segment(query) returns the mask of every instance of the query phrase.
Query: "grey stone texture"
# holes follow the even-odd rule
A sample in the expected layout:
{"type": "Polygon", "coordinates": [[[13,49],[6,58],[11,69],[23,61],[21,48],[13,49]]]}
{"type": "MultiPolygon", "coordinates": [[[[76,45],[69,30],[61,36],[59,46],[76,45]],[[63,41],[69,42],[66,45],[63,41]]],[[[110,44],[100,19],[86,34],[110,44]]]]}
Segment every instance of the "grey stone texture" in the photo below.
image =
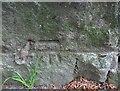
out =
{"type": "MultiPolygon", "coordinates": [[[[103,3],[97,2],[99,3],[77,2],[56,2],[52,3],[52,2],[47,3],[35,2],[3,2],[2,5],[2,62],[0,66],[2,66],[2,70],[3,74],[2,73],[3,80],[10,76],[14,75],[13,70],[17,70],[20,73],[26,78],[28,77],[28,71],[26,68],[27,65],[34,64],[36,63],[36,58],[43,57],[39,62],[39,66],[37,72],[37,80],[35,86],[42,85],[49,87],[53,85],[61,87],[63,85],[71,81],[76,77],[84,76],[85,78],[99,82],[106,82],[111,83],[119,87],[120,77],[118,57],[118,51],[120,46],[120,42],[119,35],[120,35],[118,27],[119,23],[118,18],[119,13],[118,12],[119,4],[115,2],[103,3]],[[17,64],[21,62],[20,55],[22,49],[23,49],[28,41],[30,41],[30,48],[28,56],[24,64],[17,64]]],[[[7,83],[14,83],[14,81],[10,81],[7,83]]]]}

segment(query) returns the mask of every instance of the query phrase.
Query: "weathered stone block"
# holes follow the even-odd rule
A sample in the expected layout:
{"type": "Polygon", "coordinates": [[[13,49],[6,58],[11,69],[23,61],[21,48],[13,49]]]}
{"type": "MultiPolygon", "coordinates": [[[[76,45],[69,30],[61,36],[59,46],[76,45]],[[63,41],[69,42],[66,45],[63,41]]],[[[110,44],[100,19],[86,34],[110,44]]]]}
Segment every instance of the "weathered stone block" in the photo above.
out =
{"type": "Polygon", "coordinates": [[[43,79],[41,79],[39,84],[43,84],[48,86],[52,84],[56,86],[60,86],[65,84],[73,79],[73,72],[75,60],[75,58],[73,54],[65,53],[58,53],[54,52],[51,52],[47,53],[41,53],[38,55],[45,55],[43,56],[43,62],[41,63],[42,69],[42,75],[41,73],[42,78],[43,79]],[[44,59],[45,57],[47,60],[44,59]],[[46,57],[44,56],[47,55],[46,57]]]}
{"type": "MultiPolygon", "coordinates": [[[[39,66],[37,70],[36,85],[43,85],[49,87],[51,87],[51,85],[59,86],[59,87],[69,82],[75,78],[75,77],[84,76],[85,78],[93,80],[99,82],[104,82],[108,80],[108,82],[112,83],[118,87],[119,77],[117,77],[117,71],[116,67],[113,63],[117,61],[117,60],[114,59],[115,55],[114,54],[116,53],[84,53],[66,52],[54,52],[50,51],[52,52],[39,52],[33,56],[40,57],[42,56],[42,58],[43,59],[39,60],[39,66]],[[108,71],[112,72],[112,73],[108,75],[108,71]],[[77,64],[77,69],[76,69],[75,68],[77,64]],[[75,74],[75,69],[76,71],[76,73],[75,74]],[[108,61],[109,59],[109,63],[108,61]]],[[[13,55],[7,54],[3,55],[3,57],[4,62],[2,63],[3,68],[3,81],[6,77],[14,75],[14,73],[11,74],[11,70],[12,71],[15,69],[22,74],[25,78],[29,75],[27,70],[25,66],[28,66],[24,64],[20,65],[17,64],[13,61],[14,59],[13,55]]],[[[37,60],[33,58],[29,57],[28,56],[28,61],[27,59],[26,64],[35,64],[37,60]]],[[[16,56],[18,56],[17,54],[16,56]]],[[[16,58],[15,60],[17,60],[16,58]]]]}
{"type": "MultiPolygon", "coordinates": [[[[43,59],[39,60],[39,66],[37,70],[37,76],[36,78],[37,80],[35,84],[38,85],[43,85],[49,87],[53,84],[53,85],[60,86],[64,85],[65,84],[73,79],[73,72],[75,61],[75,59],[74,54],[70,53],[66,53],[50,52],[40,52],[35,55],[38,57],[42,56],[42,58],[43,59]],[[69,59],[69,63],[68,61],[69,59]]],[[[14,74],[13,70],[17,70],[21,75],[25,77],[25,78],[29,76],[28,71],[25,66],[27,66],[26,64],[35,64],[37,60],[29,58],[28,59],[25,64],[21,64],[21,65],[16,64],[13,60],[14,60],[13,55],[6,54],[4,55],[3,56],[4,63],[2,64],[3,68],[3,80],[8,77],[14,75],[14,74]]],[[[18,56],[17,54],[16,56],[18,56]]]]}
{"type": "Polygon", "coordinates": [[[89,79],[91,79],[95,81],[102,82],[106,82],[107,80],[108,78],[109,80],[108,74],[109,70],[111,72],[115,72],[113,73],[117,75],[109,74],[109,76],[111,76],[112,78],[111,78],[113,82],[112,83],[116,85],[117,83],[118,85],[117,81],[114,80],[118,79],[117,74],[117,65],[118,67],[117,62],[118,61],[116,57],[117,57],[114,52],[112,53],[99,53],[101,54],[95,53],[85,53],[79,54],[78,58],[77,59],[78,72],[76,76],[83,76],[89,79]],[[114,75],[116,78],[113,77],[114,75]],[[109,59],[109,63],[108,61],[109,59]]]}

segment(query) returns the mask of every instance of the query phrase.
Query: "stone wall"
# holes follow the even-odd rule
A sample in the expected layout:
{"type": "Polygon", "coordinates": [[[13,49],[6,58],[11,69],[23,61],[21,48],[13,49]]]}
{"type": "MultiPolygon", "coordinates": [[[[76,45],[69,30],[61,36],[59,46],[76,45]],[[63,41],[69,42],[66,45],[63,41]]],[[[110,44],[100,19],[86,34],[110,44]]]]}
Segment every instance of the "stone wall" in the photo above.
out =
{"type": "Polygon", "coordinates": [[[3,17],[2,15],[3,23],[3,29],[2,36],[3,34],[2,47],[2,57],[3,63],[1,64],[3,68],[3,80],[8,77],[13,75],[12,71],[16,69],[19,72],[25,77],[28,75],[28,71],[24,69],[26,69],[26,65],[36,63],[36,57],[42,57],[39,63],[39,66],[37,72],[37,80],[36,85],[43,85],[49,87],[53,86],[51,85],[61,86],[72,80],[76,77],[83,76],[86,78],[99,82],[104,82],[106,81],[115,85],[118,86],[119,79],[118,56],[119,42],[118,17],[118,3],[87,3],[83,2],[77,3],[40,3],[36,2],[20,3],[8,3],[2,3],[2,9],[3,17]],[[21,62],[19,58],[20,52],[25,46],[28,42],[28,40],[31,40],[30,50],[28,52],[28,57],[24,64],[17,64],[21,62]]]}

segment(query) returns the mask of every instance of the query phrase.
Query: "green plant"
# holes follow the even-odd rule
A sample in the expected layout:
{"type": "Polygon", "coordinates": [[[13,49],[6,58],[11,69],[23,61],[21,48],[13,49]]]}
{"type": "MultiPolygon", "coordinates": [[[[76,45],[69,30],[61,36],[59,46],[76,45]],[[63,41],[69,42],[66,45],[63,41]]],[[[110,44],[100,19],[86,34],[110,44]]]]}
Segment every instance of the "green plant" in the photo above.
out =
{"type": "Polygon", "coordinates": [[[38,59],[35,65],[36,66],[30,67],[32,66],[27,66],[27,68],[29,72],[29,76],[27,80],[19,73],[17,71],[13,71],[17,74],[15,76],[9,77],[8,78],[4,80],[3,85],[9,80],[11,79],[18,82],[22,83],[24,86],[30,89],[32,89],[35,83],[37,74],[38,63],[38,59]]]}

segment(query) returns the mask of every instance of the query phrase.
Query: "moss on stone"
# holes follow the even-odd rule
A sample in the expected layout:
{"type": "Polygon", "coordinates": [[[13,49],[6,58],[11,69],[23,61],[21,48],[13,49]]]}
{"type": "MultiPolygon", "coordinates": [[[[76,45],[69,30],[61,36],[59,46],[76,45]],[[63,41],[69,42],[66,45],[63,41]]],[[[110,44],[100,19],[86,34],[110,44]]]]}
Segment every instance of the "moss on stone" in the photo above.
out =
{"type": "Polygon", "coordinates": [[[118,82],[119,78],[117,73],[113,73],[111,72],[109,77],[108,78],[108,83],[114,84],[116,87],[119,87],[119,83],[118,82]]]}
{"type": "Polygon", "coordinates": [[[96,28],[94,27],[90,24],[90,27],[89,25],[86,33],[88,37],[89,41],[92,46],[104,46],[106,42],[107,43],[109,39],[108,31],[105,29],[96,28]]]}

